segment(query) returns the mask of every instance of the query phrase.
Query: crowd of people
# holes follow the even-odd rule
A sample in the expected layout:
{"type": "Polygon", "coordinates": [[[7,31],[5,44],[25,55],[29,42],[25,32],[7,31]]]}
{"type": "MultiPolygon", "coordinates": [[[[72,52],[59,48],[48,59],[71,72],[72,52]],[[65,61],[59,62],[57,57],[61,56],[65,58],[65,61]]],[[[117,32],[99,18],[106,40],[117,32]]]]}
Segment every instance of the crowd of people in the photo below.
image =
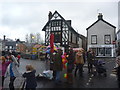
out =
{"type": "Polygon", "coordinates": [[[59,48],[56,52],[54,49],[53,55],[51,59],[52,65],[50,65],[50,69],[52,66],[53,73],[54,79],[56,84],[60,84],[61,83],[60,76],[61,70],[62,72],[64,68],[62,68],[66,66],[64,66],[67,62],[66,72],[67,70],[66,74],[67,72],[67,82],[68,84],[72,84],[73,82],[73,77],[74,77],[78,76],[79,78],[83,77],[83,71],[84,73],[83,67],[87,60],[88,64],[88,73],[93,73],[93,67],[95,58],[95,54],[92,50],[92,48],[91,50],[90,48],[88,52],[84,52],[86,51],[82,48],[78,49],[80,50],[74,51],[72,48],[68,49],[69,50],[63,53],[62,49],[59,48]],[[66,60],[67,60],[65,64],[64,62],[66,61],[62,61],[62,57],[64,57],[61,55],[65,55],[66,56],[66,60]]]}
{"type": "MultiPolygon", "coordinates": [[[[61,55],[65,55],[67,60],[67,68],[66,66],[67,72],[66,71],[67,75],[67,83],[69,84],[73,84],[73,77],[75,78],[77,77],[82,78],[84,77],[83,73],[84,71],[83,67],[87,61],[88,67],[88,74],[94,74],[94,70],[93,66],[97,68],[95,69],[98,70],[98,69],[100,70],[96,72],[100,73],[98,74],[103,73],[106,78],[107,75],[106,70],[103,66],[102,64],[106,64],[104,62],[96,60],[96,56],[94,51],[91,49],[90,49],[87,51],[86,51],[82,48],[81,47],[78,51],[74,51],[71,47],[67,52],[63,53],[61,49],[58,49],[58,51],[56,51],[52,54],[54,54],[53,57],[54,58],[51,58],[53,63],[52,67],[54,78],[56,84],[60,84],[61,83],[60,74],[63,69],[65,63],[64,62],[66,61],[62,62],[62,60],[61,55]],[[98,66],[96,66],[97,64],[98,62],[98,66]]],[[[116,62],[117,64],[117,75],[119,87],[120,85],[120,49],[118,49],[117,52],[116,62]]]]}
{"type": "Polygon", "coordinates": [[[10,90],[14,90],[14,82],[17,76],[18,77],[20,75],[18,69],[20,63],[19,62],[20,58],[20,54],[17,55],[15,52],[9,52],[5,53],[3,52],[1,57],[0,58],[0,66],[1,76],[0,74],[1,77],[0,78],[2,78],[2,89],[4,86],[4,82],[5,78],[9,76],[10,78],[9,86],[10,90]]]}
{"type": "MultiPolygon", "coordinates": [[[[6,77],[10,77],[9,88],[11,90],[15,90],[14,83],[14,82],[16,78],[21,76],[21,74],[20,74],[18,69],[20,65],[20,61],[21,57],[20,53],[16,53],[15,51],[11,52],[3,52],[1,57],[0,58],[0,77],[2,81],[2,87],[0,89],[2,90],[4,87],[4,81],[6,77]]],[[[36,71],[33,66],[28,64],[27,66],[26,64],[26,73],[25,71],[22,75],[22,77],[26,78],[25,82],[26,84],[25,88],[27,89],[25,90],[35,90],[37,86],[36,78],[35,75],[36,71]]]]}
{"type": "MultiPolygon", "coordinates": [[[[53,79],[55,82],[55,84],[61,84],[62,81],[61,80],[60,76],[63,69],[66,69],[67,76],[66,81],[69,84],[73,84],[73,78],[80,77],[78,78],[82,78],[84,77],[83,73],[84,71],[83,67],[86,62],[87,62],[88,66],[88,74],[94,73],[93,66],[95,63],[96,58],[95,53],[92,49],[90,49],[86,52],[83,48],[81,48],[77,51],[75,51],[71,48],[67,51],[63,53],[62,49],[60,48],[56,49],[58,50],[54,50],[54,52],[50,54],[51,57],[49,59],[51,64],[50,65],[50,70],[54,71],[53,72],[53,79]],[[63,56],[65,60],[62,60],[63,56]]],[[[17,76],[18,77],[20,75],[18,69],[18,68],[20,64],[20,54],[17,54],[16,56],[15,52],[10,52],[6,55],[3,54],[0,58],[0,64],[1,62],[0,70],[2,81],[2,87],[4,87],[4,83],[5,77],[7,77],[9,74],[10,80],[9,86],[10,90],[14,90],[14,82],[17,76]]],[[[26,90],[35,90],[37,86],[37,84],[35,76],[36,71],[32,65],[26,65],[26,72],[22,75],[25,79],[26,77],[26,90]]],[[[118,83],[120,87],[120,50],[118,49],[116,60],[117,66],[117,71],[118,83]]]]}

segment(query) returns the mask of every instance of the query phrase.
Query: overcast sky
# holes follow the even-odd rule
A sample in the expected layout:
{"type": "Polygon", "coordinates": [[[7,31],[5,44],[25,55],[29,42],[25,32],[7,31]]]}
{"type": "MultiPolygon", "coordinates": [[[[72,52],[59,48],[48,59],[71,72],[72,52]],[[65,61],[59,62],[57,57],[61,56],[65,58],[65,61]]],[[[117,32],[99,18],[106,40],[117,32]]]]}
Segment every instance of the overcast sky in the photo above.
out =
{"type": "MultiPolygon", "coordinates": [[[[93,0],[52,0],[1,0],[0,3],[0,38],[4,39],[3,38],[3,35],[6,35],[6,38],[10,38],[14,40],[15,40],[15,38],[22,40],[25,40],[25,36],[28,32],[28,34],[33,33],[41,33],[43,40],[45,35],[44,31],[42,31],[42,29],[47,22],[48,20],[48,14],[50,10],[53,14],[56,9],[62,16],[63,16],[65,20],[72,20],[72,27],[81,34],[86,36],[86,28],[88,27],[97,20],[98,13],[102,13],[103,15],[103,19],[115,26],[118,27],[118,1],[120,0],[99,0],[101,1],[93,0]]],[[[117,27],[116,30],[117,32],[117,27]]]]}

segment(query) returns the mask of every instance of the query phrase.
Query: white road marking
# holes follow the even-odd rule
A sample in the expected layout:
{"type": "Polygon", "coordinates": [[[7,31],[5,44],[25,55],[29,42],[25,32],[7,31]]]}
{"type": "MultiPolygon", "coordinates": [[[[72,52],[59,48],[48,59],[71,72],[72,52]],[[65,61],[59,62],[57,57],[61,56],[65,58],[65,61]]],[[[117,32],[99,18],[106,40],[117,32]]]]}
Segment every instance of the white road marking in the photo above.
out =
{"type": "Polygon", "coordinates": [[[91,82],[91,80],[87,81],[90,82],[91,82]]]}
{"type": "Polygon", "coordinates": [[[92,78],[89,78],[90,81],[92,78]]]}
{"type": "Polygon", "coordinates": [[[93,75],[92,73],[91,77],[95,76],[93,75]]]}
{"type": "Polygon", "coordinates": [[[86,85],[89,85],[89,83],[86,83],[86,85]]]}
{"type": "Polygon", "coordinates": [[[114,74],[110,74],[110,76],[116,77],[116,75],[114,74]]]}

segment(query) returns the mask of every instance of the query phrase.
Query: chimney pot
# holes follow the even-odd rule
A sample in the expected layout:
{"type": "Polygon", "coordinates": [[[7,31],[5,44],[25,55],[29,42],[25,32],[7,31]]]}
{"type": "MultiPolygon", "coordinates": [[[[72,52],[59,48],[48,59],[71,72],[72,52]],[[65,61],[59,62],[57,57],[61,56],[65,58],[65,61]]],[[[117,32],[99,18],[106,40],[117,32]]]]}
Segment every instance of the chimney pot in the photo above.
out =
{"type": "Polygon", "coordinates": [[[5,37],[6,37],[4,34],[4,40],[5,42],[5,37]]]}
{"type": "Polygon", "coordinates": [[[49,11],[48,18],[49,21],[52,17],[52,13],[53,12],[49,11]]]}
{"type": "Polygon", "coordinates": [[[99,20],[103,19],[103,17],[102,13],[99,13],[98,18],[99,20]]]}

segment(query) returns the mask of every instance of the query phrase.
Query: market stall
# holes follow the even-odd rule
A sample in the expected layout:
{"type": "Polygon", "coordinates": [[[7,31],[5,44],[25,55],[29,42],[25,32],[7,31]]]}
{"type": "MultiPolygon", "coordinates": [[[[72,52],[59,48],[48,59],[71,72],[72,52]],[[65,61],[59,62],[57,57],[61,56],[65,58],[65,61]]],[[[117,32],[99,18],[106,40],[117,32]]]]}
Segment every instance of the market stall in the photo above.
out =
{"type": "Polygon", "coordinates": [[[46,50],[46,46],[41,46],[38,50],[38,58],[41,60],[45,60],[46,50]]]}

